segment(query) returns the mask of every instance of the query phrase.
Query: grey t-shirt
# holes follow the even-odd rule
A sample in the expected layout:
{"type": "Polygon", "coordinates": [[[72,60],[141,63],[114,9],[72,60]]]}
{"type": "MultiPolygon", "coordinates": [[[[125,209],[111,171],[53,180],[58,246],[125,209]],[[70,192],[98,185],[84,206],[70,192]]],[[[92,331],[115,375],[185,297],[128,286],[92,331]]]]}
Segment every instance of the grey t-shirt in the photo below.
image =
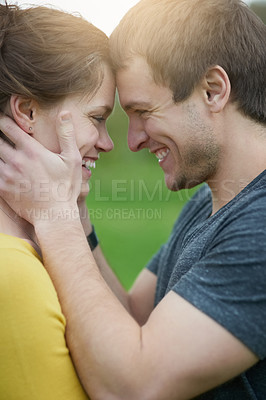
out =
{"type": "Polygon", "coordinates": [[[171,290],[177,293],[228,330],[254,352],[261,360],[255,366],[236,378],[196,398],[203,400],[266,400],[266,394],[266,169],[230,202],[211,217],[212,203],[210,188],[206,185],[202,186],[184,208],[177,221],[168,242],[163,246],[147,266],[158,278],[156,293],[155,305],[171,290]]]}

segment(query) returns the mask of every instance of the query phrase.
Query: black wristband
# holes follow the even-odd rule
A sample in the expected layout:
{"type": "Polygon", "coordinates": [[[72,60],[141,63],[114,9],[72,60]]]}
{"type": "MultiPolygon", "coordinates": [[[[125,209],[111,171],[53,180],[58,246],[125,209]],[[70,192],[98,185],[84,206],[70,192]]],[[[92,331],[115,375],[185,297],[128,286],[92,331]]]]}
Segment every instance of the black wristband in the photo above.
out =
{"type": "Polygon", "coordinates": [[[97,236],[95,232],[94,225],[92,225],[92,231],[87,237],[87,241],[90,247],[91,251],[92,251],[96,248],[99,243],[98,237],[97,236]]]}

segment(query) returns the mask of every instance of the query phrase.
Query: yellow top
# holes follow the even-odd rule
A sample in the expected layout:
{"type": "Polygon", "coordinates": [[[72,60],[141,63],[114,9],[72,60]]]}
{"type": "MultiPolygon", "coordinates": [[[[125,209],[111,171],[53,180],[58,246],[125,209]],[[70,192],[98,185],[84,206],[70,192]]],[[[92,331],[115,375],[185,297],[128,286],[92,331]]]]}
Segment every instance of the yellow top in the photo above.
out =
{"type": "Polygon", "coordinates": [[[24,240],[0,233],[0,363],[0,400],[84,400],[88,398],[82,388],[73,366],[65,340],[65,319],[62,313],[56,292],[51,280],[35,250],[24,240]]]}

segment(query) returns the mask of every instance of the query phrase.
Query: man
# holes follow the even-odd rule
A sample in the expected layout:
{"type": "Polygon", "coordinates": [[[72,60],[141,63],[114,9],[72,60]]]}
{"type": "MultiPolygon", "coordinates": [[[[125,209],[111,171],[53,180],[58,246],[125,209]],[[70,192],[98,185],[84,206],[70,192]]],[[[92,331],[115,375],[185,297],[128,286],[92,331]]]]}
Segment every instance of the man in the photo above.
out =
{"type": "MultiPolygon", "coordinates": [[[[126,294],[110,271],[98,247],[94,252],[97,265],[88,247],[78,216],[77,204],[80,158],[76,148],[71,120],[59,136],[62,152],[60,157],[51,154],[45,170],[38,159],[46,152],[3,118],[0,127],[17,146],[15,150],[2,145],[0,155],[7,163],[1,165],[0,191],[3,196],[15,186],[15,179],[30,179],[33,189],[38,186],[37,174],[43,179],[48,173],[52,186],[59,177],[69,183],[69,195],[59,202],[52,199],[46,204],[54,218],[43,220],[34,217],[37,213],[26,216],[34,225],[43,253],[44,263],[55,284],[67,321],[67,339],[75,365],[85,388],[92,399],[177,400],[194,399],[266,399],[266,281],[265,277],[266,259],[266,207],[266,94],[266,27],[240,0],[142,0],[123,19],[111,37],[111,47],[117,75],[117,84],[121,103],[129,117],[128,139],[131,150],[136,151],[147,148],[156,155],[164,172],[167,187],[176,190],[206,182],[186,206],[176,224],[169,240],[138,278],[131,292],[126,294]],[[30,163],[24,153],[29,145],[31,149],[30,163]]],[[[44,205],[39,202],[32,203],[26,193],[21,193],[23,208],[40,210],[44,205]]],[[[9,197],[8,202],[17,209],[21,206],[9,197]]]]}

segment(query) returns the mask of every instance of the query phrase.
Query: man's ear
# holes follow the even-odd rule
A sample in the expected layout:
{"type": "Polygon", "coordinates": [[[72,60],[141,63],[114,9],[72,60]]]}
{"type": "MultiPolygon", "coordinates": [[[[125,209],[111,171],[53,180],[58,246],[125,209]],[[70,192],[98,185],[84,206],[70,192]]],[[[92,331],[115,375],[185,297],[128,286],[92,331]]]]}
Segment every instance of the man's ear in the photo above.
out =
{"type": "Polygon", "coordinates": [[[211,112],[216,113],[222,111],[228,102],[230,96],[231,90],[231,86],[229,78],[227,74],[223,68],[217,65],[208,70],[203,80],[203,84],[205,99],[208,106],[211,112]]]}
{"type": "Polygon", "coordinates": [[[36,108],[34,100],[17,95],[12,95],[10,98],[10,108],[14,119],[20,128],[24,130],[26,132],[30,134],[32,134],[35,121],[36,108]]]}

